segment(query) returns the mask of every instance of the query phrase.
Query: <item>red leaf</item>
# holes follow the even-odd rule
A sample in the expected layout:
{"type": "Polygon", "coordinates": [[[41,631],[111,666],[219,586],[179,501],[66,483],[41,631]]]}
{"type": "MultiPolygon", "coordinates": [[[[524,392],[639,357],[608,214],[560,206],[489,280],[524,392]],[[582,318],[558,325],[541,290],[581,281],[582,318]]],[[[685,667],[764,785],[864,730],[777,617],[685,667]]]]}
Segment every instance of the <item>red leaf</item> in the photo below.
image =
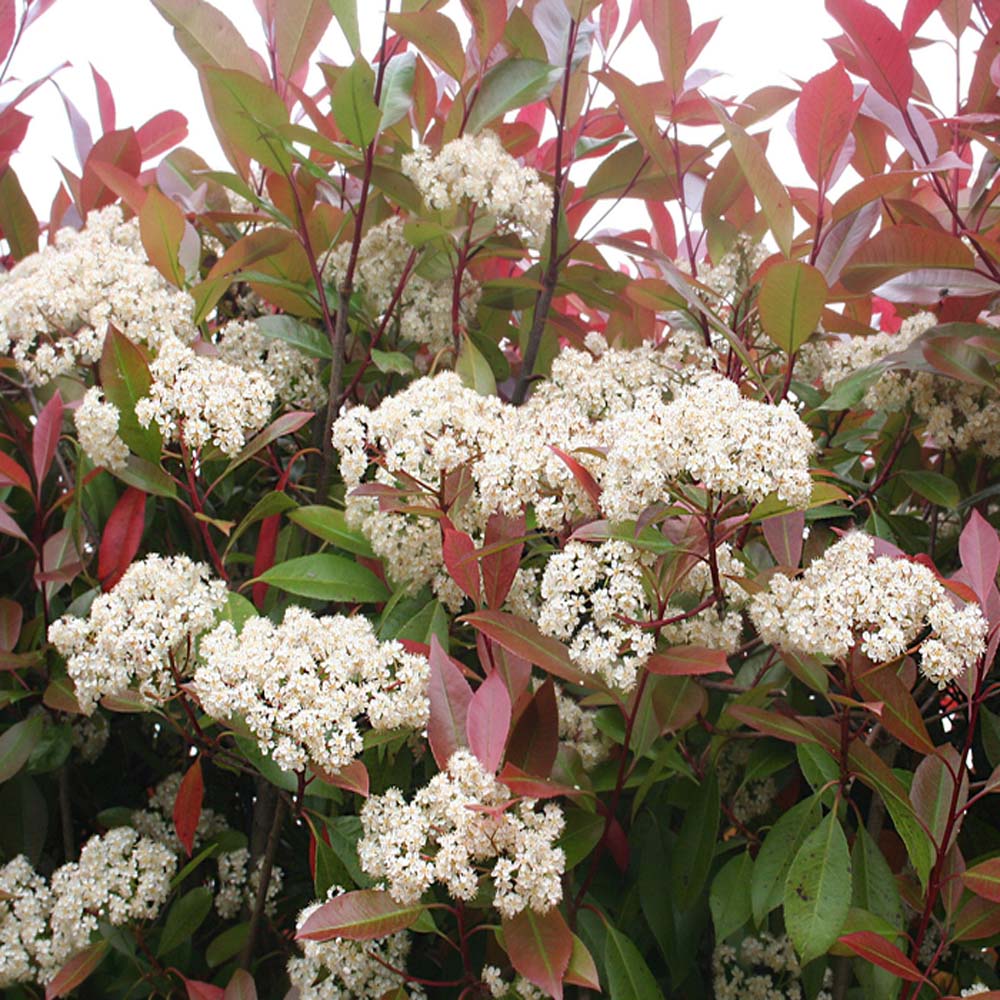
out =
{"type": "Polygon", "coordinates": [[[826,9],[841,25],[854,47],[860,71],[877,92],[904,111],[913,89],[914,72],[906,40],[885,14],[876,7],[861,0],[826,0],[826,9]]]}
{"type": "Polygon", "coordinates": [[[466,736],[469,707],[473,697],[472,689],[459,670],[447,655],[436,636],[432,636],[430,644],[428,695],[430,706],[428,729],[428,738],[433,756],[439,767],[445,768],[450,757],[456,750],[467,746],[466,736]]]}
{"type": "Polygon", "coordinates": [[[15,647],[20,636],[23,619],[23,608],[19,603],[7,598],[0,598],[0,652],[11,652],[15,647]]]}
{"type": "Polygon", "coordinates": [[[445,567],[452,578],[467,596],[475,603],[479,604],[479,570],[474,543],[469,535],[455,528],[447,518],[441,518],[442,538],[442,550],[445,567]]]}
{"type": "Polygon", "coordinates": [[[223,994],[223,1000],[257,1000],[258,995],[253,977],[245,969],[236,969],[223,994]]]}
{"type": "Polygon", "coordinates": [[[337,771],[331,772],[319,769],[313,764],[313,769],[326,783],[366,797],[369,795],[370,787],[369,773],[362,760],[358,759],[351,762],[337,771]]]}
{"type": "Polygon", "coordinates": [[[85,981],[98,966],[109,949],[108,942],[102,940],[77,953],[66,962],[47,986],[45,993],[46,1000],[53,1000],[66,996],[76,987],[85,981]]]}
{"type": "Polygon", "coordinates": [[[31,482],[28,473],[12,458],[4,452],[0,452],[0,486],[15,485],[31,493],[31,482]]]}
{"type": "Polygon", "coordinates": [[[965,871],[961,877],[966,886],[976,895],[995,903],[1000,903],[1000,858],[993,858],[965,871]]]}
{"type": "Polygon", "coordinates": [[[173,809],[173,819],[176,832],[189,857],[193,852],[195,834],[200,819],[204,794],[204,785],[201,766],[199,757],[185,775],[178,790],[173,809]]]}
{"type": "Polygon", "coordinates": [[[223,1000],[225,992],[222,988],[209,983],[184,979],[188,1000],[223,1000]]]}
{"type": "Polygon", "coordinates": [[[513,518],[496,511],[488,520],[483,541],[484,552],[507,542],[507,546],[482,556],[480,561],[485,599],[488,606],[499,609],[508,594],[519,566],[525,542],[513,540],[523,538],[525,531],[525,519],[523,514],[513,518]]]}
{"type": "Polygon", "coordinates": [[[600,505],[601,488],[588,470],[574,458],[562,450],[555,446],[550,445],[551,450],[564,462],[585,492],[596,506],[600,505]]]}
{"type": "Polygon", "coordinates": [[[512,709],[510,698],[504,679],[498,671],[494,671],[477,689],[468,706],[466,724],[468,744],[487,772],[496,773],[503,756],[510,728],[512,709]]]}
{"type": "Polygon", "coordinates": [[[146,192],[135,176],[109,163],[98,161],[89,163],[89,170],[111,191],[119,198],[136,214],[140,211],[146,197],[146,192]]]}
{"type": "Polygon", "coordinates": [[[765,538],[779,566],[797,568],[801,559],[804,537],[804,513],[800,511],[791,511],[789,513],[765,519],[763,525],[765,538]]]}
{"type": "Polygon", "coordinates": [[[32,435],[32,456],[36,482],[39,493],[54,459],[60,435],[64,408],[60,393],[58,389],[51,399],[39,414],[32,435]]]}
{"type": "Polygon", "coordinates": [[[862,99],[853,100],[853,87],[846,71],[839,62],[828,70],[813,77],[803,87],[795,113],[795,138],[801,158],[811,178],[824,190],[831,179],[831,173],[844,143],[850,134],[862,99]]]}
{"type": "Polygon", "coordinates": [[[573,664],[566,646],[557,640],[542,634],[535,625],[506,612],[492,611],[482,611],[464,616],[464,620],[511,652],[528,660],[561,679],[591,687],[601,687],[600,683],[596,676],[586,676],[573,664]]]}
{"type": "Polygon", "coordinates": [[[421,904],[404,905],[395,902],[387,891],[370,889],[350,892],[336,897],[313,912],[296,934],[296,939],[323,941],[338,938],[361,941],[381,938],[410,926],[425,909],[421,904]]]}
{"type": "Polygon", "coordinates": [[[974,509],[961,534],[959,541],[959,551],[963,568],[966,572],[973,589],[984,608],[996,584],[997,571],[1000,566],[1000,539],[996,531],[978,511],[974,509]]]}
{"type": "Polygon", "coordinates": [[[16,0],[0,0],[0,60],[6,59],[12,45],[16,32],[16,0]]]}
{"type": "Polygon", "coordinates": [[[183,141],[188,132],[188,123],[186,117],[176,110],[168,110],[155,115],[139,128],[136,136],[140,147],[143,161],[147,161],[183,141]]]}
{"type": "Polygon", "coordinates": [[[884,703],[881,718],[886,729],[906,745],[923,754],[934,755],[936,751],[914,697],[892,667],[881,666],[858,675],[855,679],[858,690],[867,701],[884,703]]]}
{"type": "Polygon", "coordinates": [[[546,799],[560,797],[573,797],[589,793],[578,788],[527,774],[518,767],[508,762],[498,776],[498,780],[508,788],[514,795],[526,798],[537,799],[546,799]]]}
{"type": "Polygon", "coordinates": [[[143,533],[145,521],[146,493],[134,487],[129,487],[120,497],[107,522],[101,538],[98,560],[98,578],[104,591],[109,591],[115,586],[131,563],[139,547],[143,533]]]}
{"type": "Polygon", "coordinates": [[[559,719],[554,684],[551,678],[547,678],[535,693],[523,710],[510,736],[507,754],[507,759],[529,774],[546,777],[550,774],[558,751],[559,719]]]}
{"type": "Polygon", "coordinates": [[[556,1000],[563,1000],[563,978],[567,970],[573,949],[573,936],[558,908],[539,915],[530,909],[526,909],[511,919],[503,919],[502,923],[505,948],[515,970],[556,1000]]]}
{"type": "Polygon", "coordinates": [[[81,181],[80,198],[84,210],[88,212],[112,204],[117,198],[116,192],[107,186],[94,169],[94,164],[99,162],[109,164],[136,178],[141,170],[141,154],[135,131],[130,128],[107,133],[98,140],[90,150],[85,163],[81,181]]]}
{"type": "Polygon", "coordinates": [[[91,64],[91,68],[95,86],[102,131],[106,133],[114,131],[116,114],[115,103],[111,89],[105,78],[91,64]]]}
{"type": "Polygon", "coordinates": [[[669,676],[695,676],[722,672],[732,674],[725,652],[696,646],[677,646],[660,653],[654,653],[647,662],[647,667],[651,673],[669,676]]]}
{"type": "Polygon", "coordinates": [[[838,943],[845,946],[859,956],[888,971],[898,978],[918,983],[924,979],[921,973],[898,947],[873,931],[858,931],[840,936],[838,943]]]}
{"type": "Polygon", "coordinates": [[[640,10],[642,20],[657,53],[663,80],[668,86],[668,96],[675,100],[683,91],[684,80],[687,72],[687,55],[692,26],[690,11],[686,0],[642,0],[640,10]]]}
{"type": "Polygon", "coordinates": [[[916,33],[930,16],[941,4],[943,0],[908,0],[902,21],[901,34],[908,40],[912,39],[916,33]]]}

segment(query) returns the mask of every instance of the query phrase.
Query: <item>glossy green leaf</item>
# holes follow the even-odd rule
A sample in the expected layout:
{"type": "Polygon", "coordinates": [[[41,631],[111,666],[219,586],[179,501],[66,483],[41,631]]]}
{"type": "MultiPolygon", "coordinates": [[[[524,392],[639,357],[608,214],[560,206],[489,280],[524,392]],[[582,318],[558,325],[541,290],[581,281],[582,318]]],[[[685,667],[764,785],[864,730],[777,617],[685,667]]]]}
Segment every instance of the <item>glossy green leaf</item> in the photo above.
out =
{"type": "Polygon", "coordinates": [[[255,322],[257,329],[266,337],[283,341],[292,345],[311,357],[329,360],[332,356],[332,350],[327,333],[292,316],[282,314],[259,317],[255,322]]]}
{"type": "Polygon", "coordinates": [[[37,251],[39,228],[38,220],[28,200],[14,171],[8,166],[0,172],[0,227],[15,260],[20,260],[37,251]]]}
{"type": "Polygon", "coordinates": [[[370,65],[359,56],[347,70],[341,74],[334,88],[332,98],[332,108],[334,119],[338,127],[352,144],[360,148],[366,148],[377,135],[382,114],[374,100],[375,75],[370,65]]]}
{"type": "Polygon", "coordinates": [[[371,546],[362,531],[348,526],[345,512],[339,509],[320,505],[311,505],[299,508],[289,515],[289,520],[298,525],[308,532],[341,549],[368,558],[376,558],[371,546]]]}
{"type": "Polygon", "coordinates": [[[388,600],[389,592],[383,583],[371,571],[351,560],[331,553],[319,553],[289,560],[277,564],[254,580],[273,586],[288,593],[321,600],[351,603],[376,603],[388,600]]]}
{"type": "Polygon", "coordinates": [[[742,852],[726,863],[713,880],[709,898],[709,903],[717,942],[721,942],[734,932],[740,929],[750,920],[752,911],[750,887],[754,863],[748,852],[742,852]]]}
{"type": "Polygon", "coordinates": [[[782,902],[785,881],[792,861],[801,845],[815,826],[819,813],[819,802],[814,798],[809,798],[793,806],[781,816],[767,834],[755,860],[751,883],[751,903],[755,923],[760,927],[769,913],[782,902]]]}
{"type": "Polygon", "coordinates": [[[156,954],[162,956],[167,954],[190,938],[201,925],[211,910],[214,898],[212,891],[207,886],[198,886],[177,899],[169,910],[156,954]]]}
{"type": "Polygon", "coordinates": [[[382,112],[380,125],[383,130],[389,128],[407,116],[413,102],[413,91],[415,75],[416,57],[412,51],[405,51],[394,56],[387,62],[379,106],[382,112]]]}
{"type": "Polygon", "coordinates": [[[466,124],[466,132],[473,134],[508,111],[545,99],[562,75],[562,70],[547,63],[532,59],[519,59],[513,58],[504,60],[487,72],[479,89],[466,124]]]}
{"type": "Polygon", "coordinates": [[[921,496],[938,506],[953,509],[957,507],[961,499],[961,495],[958,486],[952,479],[939,473],[923,470],[908,470],[901,473],[901,477],[908,487],[921,496]]]}
{"type": "Polygon", "coordinates": [[[648,966],[635,944],[621,932],[609,925],[605,939],[604,960],[607,978],[608,994],[611,1000],[663,1000],[663,996],[648,966]]]}
{"type": "Polygon", "coordinates": [[[825,953],[841,933],[850,905],[852,888],[850,853],[845,835],[835,813],[830,812],[801,845],[792,860],[784,886],[783,909],[786,928],[804,964],[825,953]]]}
{"type": "Polygon", "coordinates": [[[816,268],[798,261],[786,261],[771,267],[765,274],[758,297],[758,308],[762,326],[773,342],[787,354],[796,353],[817,328],[829,293],[825,278],[816,268]]]}
{"type": "Polygon", "coordinates": [[[0,736],[0,782],[5,782],[18,773],[27,761],[41,738],[44,730],[44,715],[35,715],[15,723],[0,736]]]}
{"type": "Polygon", "coordinates": [[[711,769],[703,779],[687,807],[672,860],[672,882],[675,900],[681,909],[690,908],[701,896],[714,856],[721,814],[719,786],[715,771],[711,769]]]}

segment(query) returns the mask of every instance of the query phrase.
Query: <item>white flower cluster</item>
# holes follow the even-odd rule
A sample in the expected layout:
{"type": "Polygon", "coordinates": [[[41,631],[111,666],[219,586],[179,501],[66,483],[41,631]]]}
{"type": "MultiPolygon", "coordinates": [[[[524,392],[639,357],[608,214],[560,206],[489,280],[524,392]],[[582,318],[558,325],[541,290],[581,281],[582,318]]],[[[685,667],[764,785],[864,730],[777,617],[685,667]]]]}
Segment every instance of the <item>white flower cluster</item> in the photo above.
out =
{"type": "Polygon", "coordinates": [[[646,592],[643,556],[626,542],[612,540],[594,546],[574,540],[549,558],[542,577],[541,588],[542,601],[537,624],[543,633],[568,642],[571,657],[583,672],[599,675],[611,686],[628,692],[635,686],[638,670],[655,650],[655,631],[623,622],[618,615],[640,621],[653,618],[646,592]]]}
{"type": "Polygon", "coordinates": [[[719,784],[723,797],[728,802],[733,818],[741,823],[748,824],[769,812],[778,793],[778,787],[772,775],[761,779],[747,776],[753,747],[749,741],[739,740],[730,740],[723,745],[716,760],[716,770],[719,784]]]}
{"type": "MultiPolygon", "coordinates": [[[[244,906],[252,910],[260,884],[260,873],[264,858],[258,859],[248,880],[247,873],[250,863],[249,849],[241,848],[219,855],[218,860],[218,873],[219,883],[215,899],[216,910],[223,919],[231,919],[237,916],[244,906]]],[[[265,904],[265,913],[273,916],[284,881],[284,872],[279,866],[273,865],[268,883],[265,904]]]]}
{"type": "Polygon", "coordinates": [[[301,607],[289,607],[280,626],[260,616],[247,621],[238,635],[232,623],[224,622],[201,640],[200,652],[204,662],[195,671],[195,687],[203,709],[218,720],[242,716],[263,752],[270,755],[279,766],[291,772],[310,765],[333,772],[349,764],[363,749],[363,734],[358,721],[364,716],[374,730],[425,727],[429,709],[426,691],[429,668],[425,658],[406,652],[398,642],[379,642],[367,618],[339,616],[317,617],[301,607]]]}
{"type": "Polygon", "coordinates": [[[901,657],[920,641],[921,671],[941,687],[963,675],[983,652],[987,624],[977,604],[970,603],[959,609],[946,589],[927,566],[905,559],[884,557],[872,558],[875,540],[861,532],[851,532],[829,548],[795,580],[779,573],[770,578],[768,591],[754,596],[750,604],[750,615],[762,640],[796,651],[843,659],[859,639],[863,652],[878,664],[901,657]],[[929,629],[929,637],[920,638],[929,629]]]}
{"type": "Polygon", "coordinates": [[[978,981],[971,986],[961,991],[960,996],[963,997],[967,997],[984,994],[990,992],[990,988],[981,981],[978,981]]]}
{"type": "MultiPolygon", "coordinates": [[[[405,238],[403,220],[396,215],[370,229],[361,240],[354,286],[363,296],[374,318],[383,316],[392,303],[408,260],[416,250],[405,238]]],[[[453,276],[433,277],[422,275],[419,263],[410,272],[396,305],[400,337],[407,342],[426,345],[433,354],[453,344],[452,311],[454,288],[453,276]]],[[[472,275],[464,271],[460,288],[460,315],[462,323],[468,327],[474,317],[481,290],[472,275]]],[[[329,280],[337,284],[346,272],[351,244],[342,244],[330,255],[325,270],[329,280]]]]}
{"type": "Polygon", "coordinates": [[[106,715],[97,710],[91,717],[81,716],[74,718],[72,724],[72,743],[74,750],[78,752],[86,763],[93,763],[101,756],[107,744],[110,733],[110,724],[106,715]]]}
{"type": "Polygon", "coordinates": [[[667,393],[678,383],[680,357],[670,350],[646,346],[630,350],[610,349],[601,337],[589,341],[597,356],[567,347],[554,360],[550,378],[540,384],[524,406],[504,410],[504,429],[495,436],[493,448],[477,463],[474,472],[484,508],[516,513],[524,504],[532,504],[539,526],[553,531],[579,515],[593,516],[596,512],[592,501],[553,446],[570,455],[601,482],[604,467],[603,454],[614,441],[610,433],[614,418],[632,411],[638,396],[645,390],[667,393]]]}
{"type": "MultiPolygon", "coordinates": [[[[759,936],[745,938],[738,949],[726,943],[717,944],[713,953],[714,997],[718,1000],[804,1000],[805,994],[801,981],[801,967],[790,939],[784,935],[777,937],[764,930],[759,936]]],[[[824,988],[817,993],[815,1000],[831,1000],[832,973],[827,968],[823,982],[824,988]]]]}
{"type": "MultiPolygon", "coordinates": [[[[298,989],[298,1000],[351,1000],[391,996],[397,1000],[424,1000],[426,995],[420,986],[403,982],[402,977],[386,968],[404,969],[411,949],[411,935],[402,930],[383,938],[367,941],[357,941],[335,938],[323,942],[307,940],[301,942],[303,955],[289,958],[287,970],[292,987],[298,989]]],[[[300,912],[297,924],[299,929],[321,904],[317,902],[300,912]]],[[[341,890],[335,886],[328,892],[328,900],[341,894],[341,890]]]]}
{"type": "Polygon", "coordinates": [[[265,336],[253,320],[233,320],[220,327],[213,336],[212,341],[222,361],[236,367],[253,376],[263,376],[270,385],[276,400],[293,408],[308,409],[316,407],[324,398],[325,389],[320,380],[318,362],[287,342],[265,336]]]}
{"type": "Polygon", "coordinates": [[[85,845],[78,861],[65,864],[54,872],[49,883],[35,871],[25,857],[19,856],[0,869],[0,987],[26,982],[48,983],[72,955],[86,947],[101,920],[118,926],[155,918],[170,895],[170,882],[177,867],[173,852],[128,827],[119,827],[102,836],[93,836],[85,845]]]}
{"type": "Polygon", "coordinates": [[[495,858],[490,872],[494,888],[494,904],[503,916],[510,918],[527,908],[544,914],[562,899],[561,877],[565,867],[565,854],[554,845],[565,824],[560,806],[547,802],[539,813],[533,800],[522,800],[511,808],[512,792],[485,769],[471,753],[460,749],[451,756],[445,771],[440,772],[407,803],[399,789],[394,788],[368,799],[360,812],[364,834],[357,847],[362,869],[374,878],[384,880],[392,897],[403,904],[417,900],[436,881],[444,885],[453,898],[472,901],[479,891],[482,863],[495,858]]]}
{"type": "MultiPolygon", "coordinates": [[[[748,290],[752,277],[767,259],[770,254],[767,246],[746,233],[741,233],[737,237],[731,249],[722,256],[717,264],[699,270],[698,280],[712,290],[718,297],[731,306],[748,290]]],[[[677,263],[686,271],[691,266],[686,259],[677,263]]]]}
{"type": "Polygon", "coordinates": [[[104,400],[101,388],[91,387],[86,392],[80,404],[73,413],[80,447],[95,466],[101,466],[116,472],[125,465],[129,452],[128,447],[118,435],[120,412],[114,404],[104,400]]]}
{"type": "Polygon", "coordinates": [[[502,230],[520,233],[529,246],[539,248],[543,244],[553,205],[553,190],[542,181],[536,171],[520,164],[506,151],[494,132],[484,131],[474,136],[466,135],[449,142],[435,156],[427,147],[421,147],[402,159],[402,171],[414,182],[429,208],[442,211],[468,203],[476,211],[481,211],[493,217],[502,230]]]}
{"type": "Polygon", "coordinates": [[[172,666],[181,676],[188,675],[193,652],[192,646],[198,635],[213,625],[215,613],[225,601],[226,589],[223,582],[211,579],[208,567],[183,556],[152,555],[131,565],[111,592],[96,597],[86,618],[64,616],[49,627],[48,638],[67,659],[67,668],[75,687],[77,700],[83,713],[89,716],[102,696],[121,694],[134,685],[145,701],[153,703],[170,697],[176,689],[172,666]]]}
{"type": "Polygon", "coordinates": [[[182,439],[192,449],[212,443],[229,456],[237,454],[244,446],[247,436],[261,429],[269,418],[274,397],[274,386],[258,368],[248,370],[215,357],[201,356],[175,337],[164,342],[150,369],[153,379],[148,395],[137,402],[135,412],[139,424],[145,427],[155,420],[166,441],[182,439]]]}
{"type": "Polygon", "coordinates": [[[807,507],[811,494],[809,462],[814,447],[810,431],[786,401],[774,406],[743,397],[735,384],[722,376],[707,373],[679,391],[671,402],[664,402],[659,392],[642,393],[633,410],[618,417],[610,428],[611,446],[608,451],[602,503],[606,513],[613,520],[635,519],[647,506],[667,496],[673,483],[691,480],[712,491],[743,496],[755,503],[774,492],[791,507],[807,507]]]}
{"type": "Polygon", "coordinates": [[[612,745],[611,741],[596,725],[596,710],[582,708],[575,699],[566,694],[560,686],[556,684],[555,689],[559,723],[558,730],[560,743],[578,753],[585,770],[589,771],[609,757],[612,745]]]}
{"type": "MultiPolygon", "coordinates": [[[[895,370],[887,368],[865,394],[862,406],[877,412],[893,412],[910,409],[923,425],[923,433],[930,443],[941,449],[950,448],[960,452],[974,448],[991,458],[1000,457],[1000,402],[993,391],[931,372],[895,370]]],[[[820,380],[825,389],[831,390],[847,376],[881,362],[890,355],[903,351],[939,321],[932,312],[921,312],[904,320],[899,332],[853,337],[809,346],[811,351],[804,358],[803,376],[820,380]]]]}
{"type": "Polygon", "coordinates": [[[482,981],[489,991],[489,995],[496,1000],[545,1000],[546,994],[532,984],[522,976],[516,976],[513,981],[508,982],[503,979],[501,970],[497,966],[487,965],[482,968],[481,977],[482,981]]]}
{"type": "MultiPolygon", "coordinates": [[[[444,601],[456,609],[462,602],[462,594],[443,570],[439,524],[433,518],[412,518],[384,509],[375,498],[350,495],[368,473],[371,452],[376,456],[375,482],[414,490],[419,483],[422,489],[413,497],[412,506],[427,509],[442,492],[443,484],[474,464],[491,448],[501,424],[504,405],[497,397],[485,397],[464,386],[456,373],[444,372],[434,377],[417,379],[403,391],[384,400],[375,411],[361,405],[349,411],[334,424],[331,438],[341,455],[340,469],[348,493],[346,507],[348,522],[362,530],[396,582],[413,590],[430,581],[444,601]]],[[[448,513],[457,527],[473,532],[481,531],[491,510],[484,510],[473,492],[448,513]]]]}
{"type": "Polygon", "coordinates": [[[53,244],[26,258],[8,272],[0,272],[0,354],[12,353],[20,371],[33,383],[40,386],[78,366],[98,362],[109,323],[134,342],[144,342],[154,348],[170,337],[190,343],[197,333],[192,321],[193,301],[189,295],[172,287],[147,261],[136,218],[125,223],[118,205],[90,213],[84,230],[62,229],[53,244]]]}

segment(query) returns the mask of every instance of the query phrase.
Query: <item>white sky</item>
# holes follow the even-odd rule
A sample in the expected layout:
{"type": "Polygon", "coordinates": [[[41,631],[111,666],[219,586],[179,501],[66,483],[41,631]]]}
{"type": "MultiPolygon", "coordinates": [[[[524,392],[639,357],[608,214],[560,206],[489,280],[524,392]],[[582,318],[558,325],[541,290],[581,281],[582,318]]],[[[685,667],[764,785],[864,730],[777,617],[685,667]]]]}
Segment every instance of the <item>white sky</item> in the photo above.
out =
{"type": "MultiPolygon", "coordinates": [[[[96,136],[100,134],[90,63],[110,82],[117,103],[118,127],[138,126],[158,111],[174,108],[188,117],[190,132],[186,144],[215,166],[225,165],[201,103],[196,73],[174,42],[172,30],[147,0],[61,0],[27,31],[15,58],[11,71],[26,83],[68,59],[73,65],[57,74],[60,85],[89,121],[96,136]]],[[[840,32],[825,11],[822,0],[689,0],[695,24],[721,16],[722,22],[697,65],[726,72],[727,77],[710,85],[713,94],[744,95],[762,85],[804,80],[832,65],[834,57],[823,40],[840,32]]],[[[12,162],[40,217],[47,217],[49,204],[61,178],[55,159],[79,173],[65,110],[55,88],[47,84],[21,107],[34,117],[21,151],[12,162]]],[[[251,46],[262,49],[263,37],[253,0],[215,0],[215,5],[235,23],[251,46]]],[[[776,169],[787,182],[799,183],[804,177],[782,119],[770,146],[776,169]]],[[[618,60],[617,69],[650,80],[658,71],[652,52],[631,50],[618,60]]],[[[366,55],[376,46],[382,5],[376,0],[359,0],[366,55]]],[[[942,44],[922,52],[919,68],[933,80],[936,71],[926,69],[926,60],[936,62],[944,80],[951,80],[952,55],[942,44]]],[[[347,61],[346,49],[335,24],[319,50],[339,62],[347,61]]],[[[879,5],[897,24],[906,0],[885,0],[879,5]]],[[[947,36],[936,14],[923,33],[947,36]]],[[[631,0],[619,0],[624,22],[631,0]]],[[[9,99],[14,91],[5,89],[0,99],[9,99]]]]}

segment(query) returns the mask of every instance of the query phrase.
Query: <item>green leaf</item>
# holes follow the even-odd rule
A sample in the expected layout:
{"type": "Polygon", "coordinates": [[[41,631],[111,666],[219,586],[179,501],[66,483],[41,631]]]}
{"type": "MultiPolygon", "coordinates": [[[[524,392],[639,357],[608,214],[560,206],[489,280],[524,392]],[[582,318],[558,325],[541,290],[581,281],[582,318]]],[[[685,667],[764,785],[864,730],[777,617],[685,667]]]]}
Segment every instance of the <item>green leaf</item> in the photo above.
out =
{"type": "Polygon", "coordinates": [[[576,808],[566,808],[566,826],[558,842],[566,857],[566,869],[571,870],[590,854],[600,840],[605,826],[605,819],[596,813],[589,812],[576,808]]]}
{"type": "Polygon", "coordinates": [[[768,914],[781,903],[786,877],[792,861],[802,843],[813,828],[819,809],[819,803],[814,796],[793,806],[778,820],[768,833],[755,860],[751,883],[751,903],[755,923],[761,927],[768,914]]]}
{"type": "Polygon", "coordinates": [[[862,825],[858,828],[851,854],[852,860],[852,901],[855,906],[868,911],[883,919],[895,929],[902,929],[904,914],[896,880],[889,865],[876,842],[862,825]]]}
{"type": "Polygon", "coordinates": [[[496,395],[496,383],[493,371],[483,355],[474,344],[469,336],[463,338],[455,369],[466,387],[474,390],[481,395],[491,397],[496,395]]]}
{"type": "Polygon", "coordinates": [[[149,394],[152,378],[145,355],[141,349],[112,326],[106,335],[99,364],[101,387],[107,400],[119,409],[118,434],[134,454],[157,466],[161,455],[162,439],[157,424],[153,420],[146,429],[140,426],[135,416],[135,404],[149,394]]]}
{"type": "Polygon", "coordinates": [[[685,813],[672,861],[672,882],[676,904],[682,909],[688,909],[700,898],[714,855],[721,813],[718,781],[714,770],[710,770],[699,785],[685,813]]]}
{"type": "Polygon", "coordinates": [[[165,955],[189,939],[199,928],[211,909],[214,897],[212,891],[204,886],[198,886],[176,900],[169,911],[157,951],[158,956],[165,955]]]}
{"type": "Polygon", "coordinates": [[[206,68],[202,71],[205,84],[207,102],[212,120],[223,146],[229,146],[255,160],[268,169],[286,174],[290,171],[292,159],[280,135],[281,129],[289,124],[288,109],[273,88],[246,73],[236,70],[206,68]]]}
{"type": "Polygon", "coordinates": [[[953,509],[957,507],[961,498],[959,488],[953,480],[946,476],[935,472],[919,470],[901,472],[901,477],[908,487],[937,506],[953,509]]]}
{"type": "Polygon", "coordinates": [[[370,352],[372,362],[380,372],[391,374],[412,375],[416,373],[416,368],[411,358],[403,352],[395,351],[390,352],[373,349],[370,352]]]}
{"type": "Polygon", "coordinates": [[[205,957],[207,964],[211,967],[217,967],[236,955],[242,950],[249,932],[249,923],[245,921],[232,927],[228,928],[210,942],[205,951],[205,957]]]}
{"type": "Polygon", "coordinates": [[[14,171],[8,167],[0,175],[0,227],[9,245],[12,256],[18,261],[37,251],[39,227],[37,219],[14,171]]]}
{"type": "Polygon", "coordinates": [[[332,109],[335,122],[349,141],[359,148],[366,148],[378,134],[381,112],[374,100],[375,76],[370,65],[359,55],[350,67],[339,76],[332,95],[332,109]]]}
{"type": "Polygon", "coordinates": [[[229,538],[223,556],[224,560],[244,532],[255,523],[267,517],[283,513],[297,507],[295,501],[284,492],[276,491],[270,491],[260,498],[240,522],[229,538]]]}
{"type": "Polygon", "coordinates": [[[18,773],[27,761],[42,736],[44,727],[44,715],[36,715],[17,722],[0,736],[0,782],[5,782],[18,773]]]}
{"type": "Polygon", "coordinates": [[[409,41],[425,55],[454,79],[461,82],[465,69],[464,45],[454,21],[444,14],[431,10],[421,10],[409,12],[387,14],[386,21],[390,28],[409,41]]]}
{"type": "Polygon", "coordinates": [[[511,58],[503,61],[492,68],[484,77],[466,124],[466,133],[473,134],[508,111],[535,103],[548,95],[562,74],[562,70],[540,60],[511,58]]]}
{"type": "Polygon", "coordinates": [[[327,0],[353,54],[358,52],[361,46],[357,6],[358,0],[327,0]]]}
{"type": "Polygon", "coordinates": [[[289,515],[289,520],[298,525],[308,532],[339,548],[366,558],[376,558],[369,542],[362,532],[347,525],[345,511],[321,505],[310,505],[299,508],[289,515]]]}
{"type": "Polygon", "coordinates": [[[709,898],[709,904],[715,929],[716,940],[720,942],[745,925],[751,919],[751,879],[754,863],[749,854],[744,852],[730,859],[721,869],[713,881],[709,898]]]}
{"type": "Polygon", "coordinates": [[[268,315],[255,320],[257,328],[265,337],[281,340],[296,347],[304,353],[312,357],[328,360],[332,357],[332,349],[326,333],[294,317],[287,315],[268,315]]]}
{"type": "Polygon", "coordinates": [[[646,962],[632,941],[609,924],[605,938],[604,959],[609,995],[612,1000],[663,1000],[663,996],[646,962]]]}
{"type": "Polygon", "coordinates": [[[818,326],[829,291],[826,281],[820,271],[810,265],[796,261],[786,261],[771,267],[765,274],[758,298],[758,308],[762,326],[773,342],[787,354],[794,354],[806,342],[818,326]]]}
{"type": "Polygon", "coordinates": [[[869,388],[877,382],[885,374],[885,366],[878,364],[854,372],[838,382],[826,400],[818,406],[818,410],[840,411],[854,408],[862,401],[869,388]]]}
{"type": "Polygon", "coordinates": [[[845,922],[850,906],[852,887],[851,861],[846,837],[835,813],[830,812],[800,846],[790,866],[784,888],[784,919],[787,930],[804,964],[824,954],[837,939],[845,922]]]}
{"type": "Polygon", "coordinates": [[[409,112],[413,102],[413,89],[415,76],[416,56],[411,50],[393,56],[386,66],[379,106],[381,110],[381,127],[384,131],[404,118],[409,112]]]}
{"type": "Polygon", "coordinates": [[[114,470],[114,475],[128,486],[136,487],[147,493],[172,499],[176,496],[176,484],[170,477],[159,465],[133,454],[128,456],[125,467],[114,470]]]}
{"type": "Polygon", "coordinates": [[[315,865],[314,890],[316,899],[325,899],[330,888],[334,886],[345,888],[351,885],[352,881],[346,867],[331,846],[321,837],[317,837],[315,841],[315,865]]]}
{"type": "Polygon", "coordinates": [[[382,602],[388,599],[389,593],[385,586],[371,571],[349,559],[329,553],[320,553],[296,558],[277,564],[252,582],[262,582],[289,593],[321,600],[351,603],[360,602],[382,602]]]}
{"type": "Polygon", "coordinates": [[[737,161],[754,195],[761,206],[764,215],[781,251],[786,257],[790,255],[794,229],[794,222],[791,199],[767,160],[766,156],[757,141],[732,119],[716,101],[709,100],[725,132],[737,161]]]}

